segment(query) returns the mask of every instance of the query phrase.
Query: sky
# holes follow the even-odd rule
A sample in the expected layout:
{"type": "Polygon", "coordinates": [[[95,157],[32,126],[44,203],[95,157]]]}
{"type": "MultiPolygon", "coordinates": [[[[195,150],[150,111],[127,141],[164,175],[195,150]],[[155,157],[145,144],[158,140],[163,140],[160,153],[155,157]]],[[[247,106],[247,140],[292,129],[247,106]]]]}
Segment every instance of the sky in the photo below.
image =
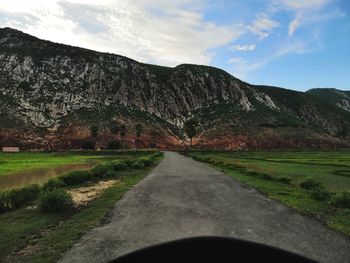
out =
{"type": "Polygon", "coordinates": [[[270,85],[303,91],[313,88],[331,87],[350,91],[350,0],[98,0],[0,0],[0,27],[12,27],[46,40],[107,52],[123,55],[142,62],[173,67],[180,64],[187,63],[216,66],[223,69],[241,80],[254,84],[270,85]]]}

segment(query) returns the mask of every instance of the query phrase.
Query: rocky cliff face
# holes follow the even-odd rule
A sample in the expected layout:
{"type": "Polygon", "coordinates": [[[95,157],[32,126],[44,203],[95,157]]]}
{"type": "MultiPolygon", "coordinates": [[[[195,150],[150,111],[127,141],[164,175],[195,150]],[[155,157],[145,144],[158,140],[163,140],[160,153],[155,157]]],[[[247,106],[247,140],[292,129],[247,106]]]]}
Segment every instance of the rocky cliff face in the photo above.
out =
{"type": "MultiPolygon", "coordinates": [[[[249,125],[242,117],[257,118],[255,123],[267,122],[273,126],[277,116],[285,116],[286,122],[289,117],[295,121],[307,126],[317,125],[316,133],[338,138],[342,128],[341,139],[348,138],[349,133],[342,131],[350,125],[349,116],[344,110],[331,114],[318,110],[322,103],[310,100],[307,94],[296,94],[296,100],[301,97],[300,107],[285,102],[278,94],[283,93],[284,89],[258,87],[247,84],[216,68],[186,64],[172,68],[143,64],[125,57],[63,45],[41,40],[13,29],[0,29],[0,133],[4,134],[0,140],[4,144],[11,140],[24,145],[31,141],[31,147],[37,144],[41,148],[51,137],[57,147],[71,147],[72,144],[62,146],[62,134],[73,141],[88,137],[88,127],[95,122],[102,127],[101,145],[106,144],[106,137],[111,136],[107,127],[111,121],[125,122],[132,131],[135,122],[142,122],[146,127],[145,140],[150,143],[154,141],[160,145],[172,145],[180,143],[182,123],[187,116],[192,115],[200,119],[201,137],[204,141],[211,136],[208,131],[223,124],[235,123],[243,127],[233,133],[243,133],[248,137],[249,125]],[[218,115],[217,110],[221,107],[226,109],[228,104],[230,109],[218,115]],[[233,110],[238,114],[235,118],[231,113],[233,110]],[[10,130],[14,135],[9,135],[10,130]]],[[[130,142],[135,137],[130,131],[130,142]]]]}

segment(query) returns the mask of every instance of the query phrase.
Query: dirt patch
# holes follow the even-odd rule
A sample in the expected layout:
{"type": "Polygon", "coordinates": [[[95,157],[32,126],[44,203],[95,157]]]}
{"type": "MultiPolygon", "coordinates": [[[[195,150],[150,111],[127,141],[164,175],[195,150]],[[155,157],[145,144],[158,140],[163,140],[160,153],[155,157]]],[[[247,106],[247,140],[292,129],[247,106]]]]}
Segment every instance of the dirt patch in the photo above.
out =
{"type": "Polygon", "coordinates": [[[82,206],[87,204],[87,203],[101,195],[102,192],[106,189],[120,182],[117,180],[109,180],[107,181],[102,181],[96,184],[90,186],[82,187],[74,189],[68,191],[71,195],[74,202],[76,206],[82,206]]]}
{"type": "MultiPolygon", "coordinates": [[[[20,256],[23,257],[35,255],[37,253],[41,250],[42,250],[42,246],[41,246],[37,244],[30,244],[26,246],[21,250],[13,255],[16,257],[20,256]]],[[[12,261],[7,261],[10,262],[12,261]]]]}
{"type": "Polygon", "coordinates": [[[23,239],[23,244],[14,251],[8,256],[1,261],[0,259],[0,262],[9,263],[16,262],[20,262],[19,258],[24,259],[24,258],[32,256],[39,253],[43,250],[44,246],[43,246],[37,243],[42,238],[48,236],[51,232],[55,230],[57,226],[61,225],[62,221],[56,226],[49,226],[38,233],[35,233],[31,235],[28,239],[24,240],[23,239]]]}

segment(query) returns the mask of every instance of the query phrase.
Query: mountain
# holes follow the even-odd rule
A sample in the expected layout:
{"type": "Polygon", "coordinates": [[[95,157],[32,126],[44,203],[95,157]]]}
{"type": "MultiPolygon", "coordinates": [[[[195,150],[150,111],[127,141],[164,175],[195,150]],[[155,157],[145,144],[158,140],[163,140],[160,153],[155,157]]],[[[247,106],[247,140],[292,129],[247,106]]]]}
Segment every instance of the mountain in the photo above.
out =
{"type": "Polygon", "coordinates": [[[321,89],[312,89],[307,92],[322,101],[328,103],[330,103],[340,108],[349,112],[350,112],[350,91],[345,91],[339,90],[332,88],[325,88],[321,89]]]}
{"type": "Polygon", "coordinates": [[[98,146],[105,147],[109,141],[117,137],[110,132],[111,123],[126,124],[127,130],[124,142],[132,148],[136,139],[135,126],[140,122],[144,128],[141,138],[142,145],[156,144],[160,147],[168,147],[181,145],[183,136],[182,127],[184,122],[189,116],[197,119],[199,132],[194,141],[198,147],[223,148],[235,149],[240,148],[313,147],[346,147],[350,145],[350,113],[334,103],[323,99],[312,91],[304,93],[274,87],[250,85],[217,68],[205,66],[185,64],[172,68],[146,64],[118,55],[103,53],[42,40],[11,28],[0,29],[0,146],[17,145],[29,149],[43,149],[49,145],[56,149],[80,148],[83,142],[90,139],[90,126],[95,125],[99,126],[98,146]]]}

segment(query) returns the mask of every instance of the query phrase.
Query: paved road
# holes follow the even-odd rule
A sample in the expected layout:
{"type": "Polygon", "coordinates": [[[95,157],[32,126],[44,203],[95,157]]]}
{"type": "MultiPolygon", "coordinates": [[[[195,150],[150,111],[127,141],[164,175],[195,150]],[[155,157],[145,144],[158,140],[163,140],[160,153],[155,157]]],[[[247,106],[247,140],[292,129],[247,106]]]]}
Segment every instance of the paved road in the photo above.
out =
{"type": "Polygon", "coordinates": [[[350,239],[329,229],[317,221],[296,213],[287,207],[264,196],[253,189],[243,185],[230,177],[224,175],[205,165],[175,153],[167,152],[166,157],[148,176],[127,193],[113,208],[111,222],[89,232],[61,259],[60,263],[75,262],[104,262],[139,248],[153,244],[185,237],[207,235],[229,236],[259,242],[299,253],[322,262],[350,262],[350,239]]]}

